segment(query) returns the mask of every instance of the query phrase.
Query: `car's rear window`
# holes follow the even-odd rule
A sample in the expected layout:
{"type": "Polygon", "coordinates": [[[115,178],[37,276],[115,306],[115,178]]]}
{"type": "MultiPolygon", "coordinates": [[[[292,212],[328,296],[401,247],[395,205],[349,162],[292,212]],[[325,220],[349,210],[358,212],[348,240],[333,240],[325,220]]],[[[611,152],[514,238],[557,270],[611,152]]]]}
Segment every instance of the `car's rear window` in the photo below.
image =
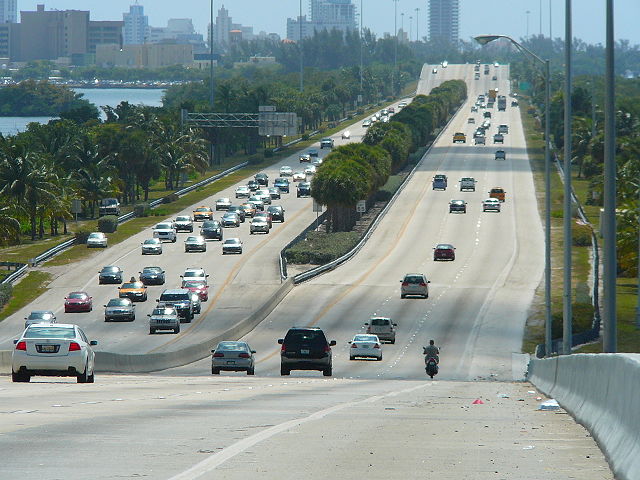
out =
{"type": "Polygon", "coordinates": [[[132,302],[128,299],[111,299],[107,304],[108,307],[119,306],[130,306],[132,302]]]}
{"type": "Polygon", "coordinates": [[[389,319],[372,319],[371,321],[371,325],[374,326],[388,326],[390,323],[389,319]]]}
{"type": "Polygon", "coordinates": [[[408,283],[422,283],[424,280],[422,276],[407,276],[404,281],[408,283]]]}
{"type": "Polygon", "coordinates": [[[24,334],[24,338],[51,338],[72,339],[76,337],[74,328],[66,327],[44,327],[35,325],[28,327],[24,334]]]}
{"type": "Polygon", "coordinates": [[[324,333],[320,331],[314,330],[295,330],[288,332],[285,338],[285,344],[308,344],[314,347],[320,348],[325,346],[327,342],[324,333]]]}
{"type": "Polygon", "coordinates": [[[160,298],[161,301],[172,301],[185,300],[189,300],[190,298],[189,294],[187,293],[177,293],[173,294],[169,293],[163,293],[160,298]]]}
{"type": "Polygon", "coordinates": [[[73,299],[85,299],[89,297],[86,294],[82,293],[72,293],[68,295],[68,298],[73,299]]]}
{"type": "Polygon", "coordinates": [[[242,343],[232,342],[226,343],[228,342],[222,342],[216,347],[216,351],[220,350],[229,351],[247,351],[247,349],[246,345],[242,343]]]}
{"type": "Polygon", "coordinates": [[[378,340],[377,336],[371,335],[356,335],[353,341],[360,342],[377,342],[378,340]]]}

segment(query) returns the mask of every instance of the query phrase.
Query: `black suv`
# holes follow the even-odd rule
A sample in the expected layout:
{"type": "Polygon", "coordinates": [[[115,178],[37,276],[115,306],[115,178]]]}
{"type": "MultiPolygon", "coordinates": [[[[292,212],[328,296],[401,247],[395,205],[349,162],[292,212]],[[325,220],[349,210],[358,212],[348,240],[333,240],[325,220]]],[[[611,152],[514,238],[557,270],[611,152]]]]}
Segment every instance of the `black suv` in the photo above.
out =
{"type": "Polygon", "coordinates": [[[282,345],[281,350],[281,375],[289,375],[291,370],[317,370],[322,371],[324,376],[332,376],[332,353],[330,347],[336,345],[336,340],[328,342],[324,333],[319,327],[292,327],[287,333],[284,339],[279,339],[278,343],[282,345]]]}
{"type": "Polygon", "coordinates": [[[309,182],[300,182],[297,186],[297,196],[298,198],[303,197],[307,197],[311,196],[311,183],[309,182]]]}
{"type": "Polygon", "coordinates": [[[223,240],[223,230],[221,226],[219,221],[215,220],[208,220],[203,222],[201,226],[201,230],[200,234],[206,239],[212,239],[223,240]]]}
{"type": "Polygon", "coordinates": [[[273,221],[285,222],[285,212],[283,207],[279,205],[272,205],[267,208],[267,212],[271,214],[272,220],[273,221]]]}
{"type": "Polygon", "coordinates": [[[268,175],[265,173],[259,173],[254,176],[255,180],[258,184],[259,185],[264,186],[268,186],[268,175]]]}

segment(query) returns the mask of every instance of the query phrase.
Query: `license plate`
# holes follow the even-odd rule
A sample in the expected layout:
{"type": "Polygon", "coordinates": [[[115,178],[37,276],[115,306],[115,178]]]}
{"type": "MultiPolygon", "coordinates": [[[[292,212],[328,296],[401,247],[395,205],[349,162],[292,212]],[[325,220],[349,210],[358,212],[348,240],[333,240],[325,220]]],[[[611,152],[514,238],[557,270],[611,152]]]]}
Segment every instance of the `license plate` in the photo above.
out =
{"type": "Polygon", "coordinates": [[[309,349],[301,349],[300,352],[302,354],[308,354],[310,353],[309,349]]]}
{"type": "Polygon", "coordinates": [[[370,345],[364,344],[365,345],[361,345],[361,348],[365,349],[369,349],[370,347],[370,345]]]}
{"type": "Polygon", "coordinates": [[[56,350],[56,345],[42,345],[41,348],[41,352],[46,353],[55,353],[57,349],[56,350]]]}
{"type": "Polygon", "coordinates": [[[234,365],[236,362],[233,360],[229,360],[225,363],[227,363],[227,365],[234,365]]]}

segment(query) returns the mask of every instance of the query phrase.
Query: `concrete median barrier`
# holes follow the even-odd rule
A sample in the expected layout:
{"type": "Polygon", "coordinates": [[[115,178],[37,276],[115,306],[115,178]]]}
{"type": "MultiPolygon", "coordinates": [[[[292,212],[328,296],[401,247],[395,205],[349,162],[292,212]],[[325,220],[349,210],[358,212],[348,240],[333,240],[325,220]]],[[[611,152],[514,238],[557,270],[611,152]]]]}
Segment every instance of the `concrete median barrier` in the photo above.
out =
{"type": "Polygon", "coordinates": [[[530,361],[528,379],[539,389],[547,395],[553,398],[581,424],[589,430],[606,456],[616,477],[622,480],[636,480],[640,471],[640,410],[637,406],[637,400],[640,395],[640,354],[578,354],[541,360],[530,361]]]}
{"type": "MultiPolygon", "coordinates": [[[[145,354],[128,355],[101,351],[96,352],[96,372],[123,373],[147,373],[186,365],[207,357],[214,346],[220,341],[240,338],[248,333],[270,314],[273,309],[277,306],[293,287],[293,280],[289,279],[277,287],[271,296],[257,309],[252,314],[225,330],[213,336],[193,345],[175,351],[145,354]]],[[[0,373],[8,375],[11,371],[11,350],[0,351],[0,373]]]]}

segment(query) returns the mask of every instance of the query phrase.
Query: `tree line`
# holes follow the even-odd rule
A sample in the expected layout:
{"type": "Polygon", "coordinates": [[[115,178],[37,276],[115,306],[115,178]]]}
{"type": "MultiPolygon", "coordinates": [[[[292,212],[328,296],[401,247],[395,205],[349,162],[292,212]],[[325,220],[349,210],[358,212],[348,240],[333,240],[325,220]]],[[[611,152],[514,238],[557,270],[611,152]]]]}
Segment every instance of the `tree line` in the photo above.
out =
{"type": "Polygon", "coordinates": [[[387,181],[390,175],[396,173],[405,167],[410,153],[432,141],[438,131],[467,97],[466,82],[459,80],[446,81],[427,96],[417,95],[410,104],[392,117],[392,121],[385,123],[379,122],[370,127],[361,143],[353,143],[335,148],[323,161],[312,181],[312,196],[318,203],[326,205],[328,213],[328,231],[335,232],[351,230],[357,219],[355,208],[358,201],[365,200],[371,204],[376,193],[387,181]]]}

